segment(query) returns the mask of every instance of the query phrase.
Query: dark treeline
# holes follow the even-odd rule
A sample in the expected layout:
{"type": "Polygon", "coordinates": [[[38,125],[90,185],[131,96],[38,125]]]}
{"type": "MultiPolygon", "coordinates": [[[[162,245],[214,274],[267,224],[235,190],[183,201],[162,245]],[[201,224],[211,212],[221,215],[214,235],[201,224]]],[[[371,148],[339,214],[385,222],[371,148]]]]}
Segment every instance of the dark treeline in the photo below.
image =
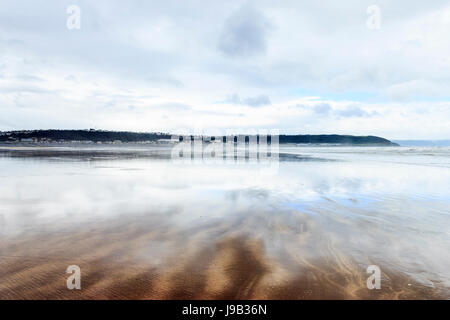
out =
{"type": "Polygon", "coordinates": [[[373,144],[392,145],[396,145],[387,139],[375,136],[361,136],[341,135],[333,134],[331,135],[279,135],[279,143],[302,143],[309,144],[307,143],[316,144],[326,143],[333,144],[373,144]]]}
{"type": "MultiPolygon", "coordinates": [[[[23,139],[35,139],[39,141],[45,140],[52,141],[81,141],[104,142],[112,141],[131,142],[156,141],[160,139],[170,139],[173,135],[166,133],[145,133],[95,130],[40,130],[20,131],[4,132],[0,133],[0,141],[19,141],[23,139]]],[[[365,145],[369,144],[374,145],[397,145],[384,138],[373,136],[356,136],[331,134],[333,135],[279,135],[279,143],[323,144],[336,144],[365,145]]],[[[237,142],[237,136],[233,139],[237,142]]],[[[268,141],[272,141],[269,136],[268,141]]],[[[247,137],[245,140],[248,141],[247,137]]]]}
{"type": "Polygon", "coordinates": [[[119,140],[123,142],[155,141],[159,139],[170,139],[171,135],[163,133],[146,133],[126,132],[91,130],[35,130],[31,131],[17,131],[9,132],[8,136],[4,133],[0,137],[0,141],[27,139],[31,138],[41,140],[46,139],[56,141],[60,140],[77,141],[85,141],[102,142],[119,140]]]}

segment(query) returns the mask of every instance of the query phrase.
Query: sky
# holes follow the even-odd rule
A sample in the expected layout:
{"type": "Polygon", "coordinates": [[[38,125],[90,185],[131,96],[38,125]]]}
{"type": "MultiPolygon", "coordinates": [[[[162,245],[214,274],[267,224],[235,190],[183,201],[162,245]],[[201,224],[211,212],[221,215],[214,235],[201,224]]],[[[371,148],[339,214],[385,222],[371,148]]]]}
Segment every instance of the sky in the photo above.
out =
{"type": "Polygon", "coordinates": [[[450,139],[450,1],[396,0],[295,1],[175,0],[154,1],[144,0],[111,1],[53,0],[2,0],[0,7],[0,130],[45,129],[81,129],[92,128],[109,130],[154,131],[177,133],[194,131],[221,135],[224,130],[240,132],[273,129],[289,134],[329,134],[376,135],[391,139],[450,139]]]}

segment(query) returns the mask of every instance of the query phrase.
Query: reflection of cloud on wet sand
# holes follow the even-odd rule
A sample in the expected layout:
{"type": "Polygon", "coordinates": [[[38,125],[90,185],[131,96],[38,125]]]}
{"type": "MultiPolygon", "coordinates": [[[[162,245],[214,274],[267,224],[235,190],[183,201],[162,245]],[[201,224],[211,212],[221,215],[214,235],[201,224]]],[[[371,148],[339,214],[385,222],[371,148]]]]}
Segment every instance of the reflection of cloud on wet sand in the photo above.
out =
{"type": "MultiPolygon", "coordinates": [[[[162,150],[144,149],[140,157],[133,159],[135,151],[125,149],[112,153],[107,149],[78,160],[77,152],[49,152],[17,157],[0,157],[1,184],[0,193],[0,298],[158,299],[205,298],[231,299],[264,298],[284,299],[435,298],[449,297],[447,217],[448,207],[448,174],[442,167],[422,166],[420,175],[411,174],[418,169],[409,165],[360,161],[353,148],[346,162],[280,161],[279,171],[264,175],[257,167],[234,163],[230,165],[186,165],[165,160],[162,150]],[[80,265],[82,272],[82,288],[80,292],[66,289],[66,267],[73,264],[80,265]],[[368,290],[366,268],[371,264],[380,265],[382,274],[382,290],[368,290]]],[[[348,149],[315,148],[312,156],[334,151],[334,157],[348,149]]],[[[397,162],[398,156],[382,158],[397,162]]],[[[303,147],[292,152],[307,152],[303,147]]]]}
{"type": "MultiPolygon", "coordinates": [[[[302,243],[310,243],[306,238],[308,233],[289,239],[294,242],[284,248],[283,258],[272,256],[262,238],[241,228],[228,232],[230,225],[206,225],[202,228],[192,229],[188,232],[163,224],[156,224],[152,218],[147,221],[130,217],[121,226],[114,222],[97,227],[97,232],[71,230],[64,233],[42,234],[3,244],[0,248],[0,297],[4,299],[22,298],[81,299],[318,299],[400,298],[404,299],[445,297],[445,290],[433,289],[416,283],[398,272],[383,270],[382,290],[367,290],[365,268],[330,244],[325,249],[318,245],[316,249],[326,251],[314,257],[302,243]],[[82,272],[82,291],[69,291],[65,286],[66,277],[65,270],[70,263],[80,265],[82,272]]],[[[282,234],[292,232],[279,221],[271,226],[282,234]]]]}

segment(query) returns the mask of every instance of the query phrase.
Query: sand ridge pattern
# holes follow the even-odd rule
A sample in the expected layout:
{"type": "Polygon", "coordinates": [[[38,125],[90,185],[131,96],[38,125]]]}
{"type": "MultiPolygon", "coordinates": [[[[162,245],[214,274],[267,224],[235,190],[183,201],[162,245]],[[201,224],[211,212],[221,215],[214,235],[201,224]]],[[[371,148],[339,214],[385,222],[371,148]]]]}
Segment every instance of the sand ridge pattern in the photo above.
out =
{"type": "Polygon", "coordinates": [[[301,259],[301,252],[297,252],[295,257],[291,257],[291,264],[283,263],[283,259],[274,259],[269,256],[262,240],[248,234],[237,232],[225,233],[214,242],[205,242],[205,230],[187,238],[162,226],[149,230],[136,220],[125,228],[119,228],[113,224],[101,232],[71,232],[42,235],[2,244],[0,254],[0,299],[425,299],[448,298],[445,291],[425,287],[398,273],[383,271],[381,290],[367,290],[366,285],[367,276],[364,268],[330,247],[329,259],[314,260],[301,259]],[[171,253],[156,261],[152,261],[152,255],[142,256],[143,248],[162,241],[168,241],[172,247],[171,253]],[[82,271],[82,290],[70,290],[66,289],[66,280],[69,275],[65,273],[67,265],[78,264],[82,271]]]}

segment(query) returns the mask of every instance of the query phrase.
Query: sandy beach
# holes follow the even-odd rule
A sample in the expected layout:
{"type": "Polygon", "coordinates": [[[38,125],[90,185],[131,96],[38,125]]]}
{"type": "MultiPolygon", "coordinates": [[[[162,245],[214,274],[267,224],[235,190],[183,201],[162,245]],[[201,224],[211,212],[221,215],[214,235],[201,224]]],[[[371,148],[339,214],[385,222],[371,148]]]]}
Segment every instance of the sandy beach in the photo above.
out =
{"type": "Polygon", "coordinates": [[[161,157],[151,157],[121,158],[117,153],[85,156],[46,151],[46,156],[5,156],[0,158],[2,177],[0,208],[2,226],[0,236],[0,299],[449,299],[447,261],[448,237],[444,221],[448,198],[432,189],[447,182],[442,166],[422,167],[422,177],[409,175],[418,168],[409,163],[415,159],[395,154],[392,163],[404,158],[405,164],[389,164],[366,159],[385,151],[330,148],[318,150],[283,150],[291,156],[281,159],[279,170],[264,176],[257,165],[180,164],[161,157]],[[66,268],[75,264],[81,268],[81,290],[68,290],[66,268]],[[369,265],[379,265],[381,270],[381,290],[369,290],[366,283],[369,275],[366,270],[369,265]],[[294,161],[295,153],[321,160],[294,161]],[[349,152],[360,160],[350,162],[342,160],[349,152]]]}
{"type": "Polygon", "coordinates": [[[143,249],[147,244],[175,237],[169,230],[149,232],[137,222],[124,229],[111,228],[98,232],[60,234],[16,241],[12,244],[2,243],[0,270],[0,298],[5,299],[444,299],[449,298],[446,288],[429,288],[393,270],[382,273],[383,285],[382,290],[368,290],[366,286],[367,275],[364,267],[329,248],[334,259],[311,261],[303,260],[301,252],[286,258],[296,262],[297,270],[287,268],[283,261],[276,261],[268,257],[262,242],[238,233],[226,237],[215,243],[205,243],[200,234],[181,245],[174,240],[174,253],[159,264],[136,258],[136,252],[143,249]],[[82,271],[82,290],[67,290],[65,269],[74,262],[82,271]]]}

